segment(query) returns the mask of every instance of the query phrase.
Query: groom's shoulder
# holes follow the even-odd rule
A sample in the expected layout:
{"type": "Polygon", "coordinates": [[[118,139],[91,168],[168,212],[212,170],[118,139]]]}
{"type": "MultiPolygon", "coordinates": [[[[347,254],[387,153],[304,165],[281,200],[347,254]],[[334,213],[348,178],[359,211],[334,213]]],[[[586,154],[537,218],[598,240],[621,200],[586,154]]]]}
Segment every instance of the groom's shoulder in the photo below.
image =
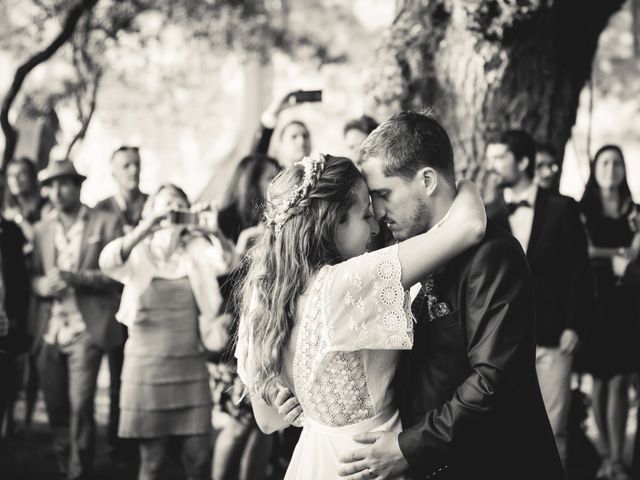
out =
{"type": "Polygon", "coordinates": [[[517,268],[528,269],[525,255],[520,244],[514,236],[489,219],[484,239],[459,258],[466,264],[479,266],[481,268],[488,264],[495,266],[507,264],[517,268]]]}

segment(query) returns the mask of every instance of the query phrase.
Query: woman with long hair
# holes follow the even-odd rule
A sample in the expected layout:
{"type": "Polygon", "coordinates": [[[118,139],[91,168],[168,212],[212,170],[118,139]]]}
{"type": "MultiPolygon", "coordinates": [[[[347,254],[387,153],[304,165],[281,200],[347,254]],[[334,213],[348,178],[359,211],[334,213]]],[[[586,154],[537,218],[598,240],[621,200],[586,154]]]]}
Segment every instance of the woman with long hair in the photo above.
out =
{"type": "Polygon", "coordinates": [[[272,405],[281,387],[286,386],[297,396],[305,414],[305,425],[286,474],[287,479],[335,478],[338,466],[337,452],[355,448],[353,434],[372,430],[399,431],[401,427],[397,409],[393,407],[389,387],[395,371],[398,350],[411,348],[413,341],[413,318],[410,312],[408,289],[451,258],[482,239],[486,220],[481,198],[470,183],[462,182],[457,197],[446,219],[428,232],[375,252],[365,253],[372,236],[377,230],[366,184],[359,170],[349,159],[319,154],[299,162],[276,177],[269,188],[265,216],[268,227],[249,254],[248,274],[242,289],[242,313],[236,350],[239,373],[249,392],[258,425],[267,433],[286,425],[272,405]]]}
{"type": "MultiPolygon", "coordinates": [[[[4,193],[2,217],[7,221],[13,222],[19,226],[25,240],[22,248],[29,268],[30,254],[33,248],[34,226],[51,208],[46,199],[41,193],[35,162],[26,157],[19,157],[11,160],[7,166],[6,173],[6,186],[4,193]]],[[[16,381],[12,383],[10,397],[11,401],[7,413],[7,432],[11,433],[14,429],[13,409],[20,390],[24,387],[25,391],[25,409],[24,426],[25,434],[30,435],[32,420],[36,405],[39,387],[39,380],[36,365],[36,352],[30,352],[22,357],[16,359],[15,364],[16,369],[12,372],[16,381]]],[[[29,347],[37,333],[37,317],[34,313],[36,309],[36,299],[31,296],[29,313],[23,321],[27,323],[23,327],[27,337],[24,347],[29,347]]]]}
{"type": "Polygon", "coordinates": [[[626,176],[626,170],[623,153],[617,145],[605,145],[598,150],[593,159],[591,173],[580,204],[590,243],[590,253],[594,275],[599,314],[586,355],[586,366],[594,378],[592,401],[594,415],[604,450],[604,456],[598,477],[621,480],[630,479],[622,459],[624,449],[626,426],[629,409],[628,391],[630,374],[637,370],[636,350],[637,334],[637,318],[633,318],[634,300],[628,289],[623,288],[612,267],[613,258],[619,255],[632,255],[631,248],[634,236],[629,223],[629,218],[636,209],[632,199],[626,176]]]}
{"type": "Polygon", "coordinates": [[[141,222],[132,231],[108,244],[100,255],[100,267],[108,275],[125,286],[117,319],[128,327],[128,338],[125,348],[120,403],[119,437],[137,439],[140,447],[140,480],[163,479],[165,458],[171,453],[178,452],[188,479],[211,479],[211,399],[205,355],[201,346],[211,350],[220,350],[227,341],[219,311],[222,300],[215,278],[227,269],[227,259],[220,243],[201,226],[184,220],[193,217],[186,194],[174,184],[162,185],[147,201],[141,222]]]}
{"type": "MultiPolygon", "coordinates": [[[[248,397],[243,395],[243,385],[236,371],[236,362],[231,348],[225,348],[221,355],[212,356],[208,364],[212,387],[214,407],[214,433],[213,480],[258,480],[266,477],[268,461],[272,450],[273,436],[264,435],[256,424],[248,397]]],[[[252,242],[263,230],[261,215],[268,184],[281,169],[273,157],[255,154],[243,158],[238,165],[230,183],[231,200],[228,206],[219,212],[218,221],[220,229],[226,237],[234,242],[237,256],[241,259],[252,242]]],[[[224,312],[231,316],[228,347],[235,343],[238,313],[232,293],[233,286],[240,282],[245,272],[241,267],[219,281],[225,302],[224,312]]]]}
{"type": "Polygon", "coordinates": [[[33,226],[49,208],[46,199],[41,193],[37,175],[37,170],[34,162],[26,157],[20,157],[8,162],[6,180],[7,187],[5,193],[3,208],[3,216],[8,220],[13,221],[20,226],[27,241],[24,252],[28,254],[32,246],[33,236],[33,226]]]}

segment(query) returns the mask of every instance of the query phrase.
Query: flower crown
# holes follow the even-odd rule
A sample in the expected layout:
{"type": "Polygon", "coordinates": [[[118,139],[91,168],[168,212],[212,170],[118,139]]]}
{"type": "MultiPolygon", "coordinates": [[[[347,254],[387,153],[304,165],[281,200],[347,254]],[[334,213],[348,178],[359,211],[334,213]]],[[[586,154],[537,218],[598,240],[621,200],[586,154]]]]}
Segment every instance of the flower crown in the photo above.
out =
{"type": "Polygon", "coordinates": [[[286,222],[292,216],[289,211],[295,205],[308,196],[310,191],[317,181],[319,177],[324,170],[326,161],[326,156],[322,154],[318,154],[313,156],[306,156],[295,164],[304,166],[304,174],[302,183],[291,192],[286,199],[278,209],[271,223],[272,223],[276,235],[281,231],[282,227],[286,222]]]}

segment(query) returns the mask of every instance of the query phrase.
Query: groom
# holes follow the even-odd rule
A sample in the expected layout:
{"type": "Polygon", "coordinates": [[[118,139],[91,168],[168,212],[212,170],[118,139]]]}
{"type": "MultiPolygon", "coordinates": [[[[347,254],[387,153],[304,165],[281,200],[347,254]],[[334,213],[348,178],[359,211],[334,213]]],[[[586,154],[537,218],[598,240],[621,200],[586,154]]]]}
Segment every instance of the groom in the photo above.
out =
{"type": "MultiPolygon", "coordinates": [[[[525,256],[516,239],[489,222],[484,240],[455,259],[430,279],[425,279],[422,290],[412,305],[416,320],[413,349],[405,354],[397,369],[396,402],[400,409],[404,429],[403,433],[373,432],[358,435],[355,439],[363,448],[343,454],[339,474],[345,479],[392,478],[400,473],[417,478],[497,480],[554,480],[563,478],[561,465],[541,395],[535,369],[535,315],[532,283],[525,256]]],[[[387,223],[396,240],[400,241],[429,230],[445,217],[455,197],[453,153],[447,133],[432,117],[413,112],[403,112],[394,116],[371,133],[361,148],[361,167],[370,191],[377,220],[387,223]]]]}

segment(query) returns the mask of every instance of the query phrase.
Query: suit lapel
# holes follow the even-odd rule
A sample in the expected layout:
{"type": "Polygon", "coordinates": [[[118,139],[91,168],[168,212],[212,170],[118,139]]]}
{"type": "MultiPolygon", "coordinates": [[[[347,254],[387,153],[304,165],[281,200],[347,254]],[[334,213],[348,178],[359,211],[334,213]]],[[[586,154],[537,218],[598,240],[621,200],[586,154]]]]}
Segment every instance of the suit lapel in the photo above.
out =
{"type": "Polygon", "coordinates": [[[487,217],[511,234],[512,232],[511,227],[509,221],[509,214],[502,195],[499,195],[496,200],[486,206],[487,217]]]}
{"type": "Polygon", "coordinates": [[[527,257],[530,257],[539,239],[540,234],[543,227],[546,215],[548,200],[549,202],[549,194],[543,188],[538,188],[535,204],[532,228],[527,250],[527,257]]]}
{"type": "Polygon", "coordinates": [[[85,224],[83,229],[78,262],[78,267],[81,268],[87,252],[87,240],[90,236],[90,234],[94,227],[94,223],[95,215],[92,215],[92,213],[87,207],[84,211],[85,219],[84,217],[85,224]]]}
{"type": "Polygon", "coordinates": [[[42,266],[44,269],[44,273],[56,266],[56,259],[55,240],[56,230],[58,219],[49,219],[46,224],[46,233],[43,237],[42,247],[42,266]]]}

